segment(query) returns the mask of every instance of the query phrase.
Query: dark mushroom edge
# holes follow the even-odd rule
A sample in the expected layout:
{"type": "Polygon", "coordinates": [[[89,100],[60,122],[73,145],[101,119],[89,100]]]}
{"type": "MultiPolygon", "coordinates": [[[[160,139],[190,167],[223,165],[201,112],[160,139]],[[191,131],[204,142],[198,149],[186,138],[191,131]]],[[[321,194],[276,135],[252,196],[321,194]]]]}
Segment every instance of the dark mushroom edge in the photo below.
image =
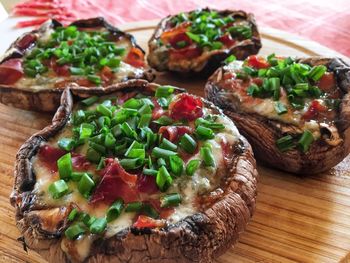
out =
{"type": "MultiPolygon", "coordinates": [[[[172,223],[160,218],[153,220],[164,222],[156,227],[142,227],[139,221],[128,227],[120,229],[114,234],[107,238],[100,234],[88,235],[93,238],[85,262],[99,262],[111,260],[118,262],[142,262],[146,260],[157,262],[164,260],[168,262],[210,262],[230,248],[232,244],[236,242],[240,233],[244,230],[255,209],[257,174],[255,160],[250,146],[246,139],[237,132],[234,143],[223,152],[227,153],[221,162],[224,166],[217,168],[227,172],[222,174],[216,186],[207,193],[197,197],[205,204],[202,208],[195,209],[193,213],[172,223]]],[[[44,182],[42,177],[38,183],[34,159],[39,155],[43,145],[47,145],[50,140],[59,134],[69,124],[73,107],[73,96],[68,87],[63,93],[61,99],[61,105],[53,118],[52,124],[34,135],[22,146],[16,156],[15,181],[13,192],[10,199],[12,204],[16,209],[16,217],[17,225],[23,235],[22,239],[26,246],[37,251],[45,258],[51,262],[69,262],[73,260],[81,260],[74,244],[87,239],[67,240],[67,229],[73,224],[71,220],[76,216],[73,214],[80,211],[79,204],[71,203],[64,205],[54,205],[43,202],[42,195],[37,192],[38,186],[44,182]],[[63,252],[61,242],[65,238],[65,250],[69,250],[70,256],[63,252]]],[[[202,105],[203,109],[229,121],[216,106],[201,98],[183,93],[183,90],[168,86],[174,93],[176,98],[186,98],[188,103],[193,106],[192,99],[197,103],[193,111],[188,111],[188,106],[180,107],[175,106],[179,99],[171,107],[171,117],[180,116],[192,112],[201,115],[198,105],[202,105]]],[[[158,89],[159,85],[140,80],[131,80],[119,85],[117,89],[110,90],[120,97],[138,96],[142,93],[147,94],[153,94],[158,89]]],[[[183,180],[192,180],[188,174],[182,174],[183,180]]],[[[191,138],[197,138],[195,134],[191,134],[191,138]]],[[[49,160],[51,155],[44,154],[49,160]]],[[[178,147],[184,147],[180,141],[178,147]]],[[[72,169],[76,168],[76,159],[72,169]]],[[[200,167],[205,165],[203,160],[200,167]]],[[[66,143],[61,147],[68,147],[66,143]]],[[[87,163],[82,161],[83,167],[87,163]]],[[[169,173],[173,176],[173,170],[169,173]]]]}
{"type": "Polygon", "coordinates": [[[152,71],[145,64],[144,56],[145,52],[137,44],[133,36],[118,29],[110,24],[104,18],[93,18],[84,20],[78,20],[65,27],[59,22],[55,20],[50,20],[43,24],[39,29],[26,33],[17,39],[0,59],[0,103],[28,110],[47,112],[54,112],[59,105],[61,93],[67,84],[74,82],[78,84],[70,90],[77,96],[85,97],[129,79],[145,79],[151,82],[155,77],[152,71]]]}
{"type": "Polygon", "coordinates": [[[309,174],[318,173],[328,170],[343,160],[350,153],[350,132],[349,127],[350,121],[350,67],[345,62],[338,58],[313,57],[303,58],[277,57],[272,53],[268,58],[252,56],[244,61],[235,61],[218,69],[209,79],[205,87],[205,97],[216,105],[222,108],[224,113],[234,121],[240,131],[248,140],[252,146],[257,159],[270,166],[289,172],[300,174],[309,174]]]}
{"type": "Polygon", "coordinates": [[[149,41],[149,53],[147,57],[149,65],[159,71],[169,71],[183,73],[187,75],[195,74],[202,77],[202,78],[211,74],[221,65],[224,60],[230,56],[234,56],[239,59],[244,59],[250,55],[257,54],[261,46],[261,42],[260,35],[253,14],[242,11],[224,10],[219,11],[214,9],[205,8],[166,17],[160,21],[154,33],[149,41]]]}

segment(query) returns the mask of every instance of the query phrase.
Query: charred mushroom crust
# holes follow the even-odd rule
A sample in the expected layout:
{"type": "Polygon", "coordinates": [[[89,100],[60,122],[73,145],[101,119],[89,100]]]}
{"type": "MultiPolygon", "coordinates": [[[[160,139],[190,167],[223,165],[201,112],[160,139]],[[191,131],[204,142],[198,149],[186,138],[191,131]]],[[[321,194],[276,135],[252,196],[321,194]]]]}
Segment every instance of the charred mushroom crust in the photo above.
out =
{"type": "MultiPolygon", "coordinates": [[[[232,151],[232,158],[229,172],[219,187],[224,190],[223,196],[203,212],[199,212],[165,228],[155,229],[146,228],[142,229],[132,228],[126,228],[109,239],[97,239],[92,245],[90,256],[86,260],[86,262],[103,262],[107,261],[120,262],[211,262],[216,257],[223,253],[237,240],[239,235],[245,228],[255,209],[257,173],[255,160],[250,146],[245,137],[241,136],[232,151]]],[[[73,207],[48,207],[36,201],[36,195],[32,192],[36,179],[31,164],[31,159],[37,152],[42,142],[46,141],[63,129],[69,118],[73,105],[72,95],[68,87],[63,93],[61,99],[61,105],[53,118],[52,124],[35,134],[24,143],[17,154],[16,159],[14,188],[10,200],[16,211],[16,217],[17,225],[24,237],[23,241],[28,247],[37,251],[50,262],[70,262],[69,258],[62,250],[60,244],[61,237],[68,224],[64,217],[73,207]],[[50,216],[56,222],[50,222],[50,216]]],[[[141,80],[131,80],[106,90],[111,92],[118,91],[141,90],[153,92],[158,85],[141,80]]],[[[221,111],[210,102],[205,101],[205,105],[221,114],[221,111]]]]}
{"type": "MultiPolygon", "coordinates": [[[[6,105],[9,105],[18,108],[42,112],[54,112],[58,107],[60,103],[60,99],[63,89],[50,89],[37,91],[33,91],[15,88],[8,85],[0,85],[0,102],[6,105]]],[[[49,28],[55,28],[63,26],[61,23],[54,19],[42,25],[39,29],[26,33],[21,36],[14,42],[0,59],[0,64],[12,58],[20,58],[24,56],[26,50],[32,47],[34,43],[32,43],[28,48],[20,48],[19,43],[26,37],[32,35],[38,35],[38,39],[49,28]]],[[[124,37],[128,39],[133,47],[140,49],[145,55],[145,52],[136,42],[135,38],[130,34],[126,33],[111,25],[103,17],[101,17],[82,20],[78,20],[70,24],[82,28],[104,27],[109,31],[117,36],[124,37]]],[[[91,94],[99,94],[110,87],[92,87],[74,86],[71,90],[75,96],[87,97],[91,94]]],[[[146,67],[141,75],[136,77],[150,81],[154,80],[155,76],[151,69],[146,69],[146,67]]]]}
{"type": "Polygon", "coordinates": [[[312,65],[325,65],[329,70],[335,74],[338,87],[342,90],[344,94],[342,98],[337,117],[334,123],[343,141],[338,146],[331,146],[321,139],[314,142],[308,152],[304,153],[294,149],[281,153],[275,145],[276,140],[288,134],[292,134],[296,130],[295,126],[286,124],[260,116],[256,114],[242,112],[231,103],[227,97],[218,96],[221,89],[217,82],[224,73],[224,68],[219,68],[209,79],[205,88],[205,97],[216,105],[222,108],[224,113],[234,121],[242,135],[246,137],[253,147],[256,158],[266,164],[273,167],[289,172],[300,174],[311,174],[323,172],[328,170],[343,160],[350,152],[350,83],[350,66],[338,58],[310,57],[312,58],[301,58],[296,61],[312,65]]]}
{"type": "MultiPolygon", "coordinates": [[[[261,43],[261,39],[255,19],[253,14],[245,12],[241,10],[236,11],[230,10],[221,10],[221,11],[213,9],[206,8],[202,11],[215,11],[222,16],[226,16],[230,15],[236,18],[241,18],[247,21],[251,24],[252,28],[252,38],[241,41],[239,45],[234,45],[228,49],[223,49],[211,51],[209,57],[205,63],[204,67],[198,71],[191,68],[183,68],[175,70],[167,67],[167,68],[162,67],[160,64],[155,62],[151,57],[155,55],[154,52],[158,47],[158,46],[154,44],[154,40],[158,40],[161,35],[166,27],[168,21],[175,17],[170,15],[162,19],[157,26],[153,34],[148,43],[149,48],[149,52],[147,58],[148,63],[150,66],[158,71],[171,71],[180,73],[184,73],[186,75],[191,76],[194,74],[198,76],[206,77],[213,73],[222,63],[228,56],[233,55],[240,60],[244,59],[250,55],[257,54],[259,50],[262,46],[261,43]]],[[[190,10],[187,14],[191,12],[190,10]]]]}

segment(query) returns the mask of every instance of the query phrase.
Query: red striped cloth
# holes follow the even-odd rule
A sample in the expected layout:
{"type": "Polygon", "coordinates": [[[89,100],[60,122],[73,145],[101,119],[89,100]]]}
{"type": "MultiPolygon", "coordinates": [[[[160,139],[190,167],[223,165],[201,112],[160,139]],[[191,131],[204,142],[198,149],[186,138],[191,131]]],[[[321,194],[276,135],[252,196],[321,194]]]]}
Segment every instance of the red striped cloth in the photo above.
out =
{"type": "Polygon", "coordinates": [[[25,21],[18,26],[26,26],[40,23],[49,17],[52,17],[67,23],[79,18],[85,18],[99,16],[103,16],[111,22],[118,26],[123,23],[142,20],[154,19],[163,17],[167,15],[202,7],[207,7],[222,9],[240,9],[254,13],[257,21],[260,26],[267,26],[276,28],[308,38],[318,42],[350,57],[350,2],[347,0],[320,0],[316,1],[296,0],[283,1],[277,0],[234,1],[230,0],[188,0],[184,1],[164,0],[129,0],[125,1],[107,0],[29,0],[17,5],[13,11],[14,15],[19,15],[26,16],[30,15],[36,17],[31,21],[25,21]]]}

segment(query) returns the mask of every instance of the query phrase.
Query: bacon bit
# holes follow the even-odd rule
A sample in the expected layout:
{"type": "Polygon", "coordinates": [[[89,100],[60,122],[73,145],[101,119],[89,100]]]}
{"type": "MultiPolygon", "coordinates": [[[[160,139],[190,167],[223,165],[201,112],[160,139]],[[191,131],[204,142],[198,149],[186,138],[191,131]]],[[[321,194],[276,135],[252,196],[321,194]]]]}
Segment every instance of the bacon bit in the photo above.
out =
{"type": "Polygon", "coordinates": [[[152,101],[154,105],[154,108],[152,112],[152,120],[154,120],[158,119],[162,116],[165,115],[166,111],[164,110],[163,109],[159,104],[157,100],[158,99],[152,98],[152,101]]]}
{"type": "Polygon", "coordinates": [[[237,42],[233,39],[232,38],[230,34],[226,34],[222,36],[221,36],[218,40],[223,43],[226,47],[230,47],[236,43],[237,42]]]}
{"type": "Polygon", "coordinates": [[[194,132],[194,129],[190,127],[186,126],[161,126],[159,129],[159,133],[163,135],[163,137],[167,139],[172,142],[174,142],[178,141],[179,138],[186,133],[191,134],[194,132]]]}
{"type": "Polygon", "coordinates": [[[10,59],[0,64],[0,84],[9,85],[13,84],[19,80],[23,75],[24,74],[23,72],[22,63],[21,59],[10,59]]]}
{"type": "Polygon", "coordinates": [[[69,70],[70,66],[66,65],[63,65],[61,66],[57,64],[57,60],[56,58],[52,58],[50,61],[50,65],[54,72],[59,76],[69,77],[71,75],[69,70]]]}
{"type": "Polygon", "coordinates": [[[312,101],[307,112],[305,113],[304,114],[302,118],[306,120],[310,120],[316,118],[320,112],[324,112],[327,111],[327,107],[326,107],[319,103],[319,101],[315,100],[313,101],[312,101]]]}
{"type": "Polygon", "coordinates": [[[132,47],[129,52],[124,61],[124,62],[133,66],[137,68],[145,67],[144,56],[144,54],[141,49],[134,47],[132,47]]]}
{"type": "Polygon", "coordinates": [[[185,22],[174,28],[172,28],[169,30],[161,34],[160,38],[163,44],[167,44],[174,40],[179,34],[183,34],[188,31],[188,27],[192,24],[189,22],[185,22]]]}
{"type": "Polygon", "coordinates": [[[75,169],[76,170],[80,171],[84,171],[88,170],[91,164],[83,155],[76,153],[72,153],[72,165],[75,169]]]}
{"type": "Polygon", "coordinates": [[[321,78],[319,81],[318,86],[321,90],[327,93],[333,92],[336,86],[334,75],[334,74],[330,72],[326,72],[321,78]]]}
{"type": "Polygon", "coordinates": [[[57,172],[58,169],[57,164],[57,160],[65,154],[67,152],[58,148],[53,147],[49,145],[44,145],[42,146],[41,146],[38,152],[38,156],[40,161],[48,168],[49,168],[51,172],[57,172]]]}
{"type": "Polygon", "coordinates": [[[110,204],[118,198],[122,198],[126,203],[133,202],[138,200],[138,193],[136,187],[137,175],[127,173],[121,165],[114,159],[110,158],[106,160],[106,167],[102,170],[100,174],[102,178],[91,198],[90,203],[95,204],[102,201],[107,204],[110,204]]]}
{"type": "Polygon", "coordinates": [[[186,47],[192,44],[192,40],[189,38],[185,32],[175,35],[171,40],[170,38],[169,43],[173,48],[177,49],[181,49],[186,47]],[[180,47],[176,44],[181,41],[187,42],[185,43],[187,44],[183,47],[180,47]]]}
{"type": "Polygon", "coordinates": [[[101,78],[105,85],[111,84],[113,82],[114,74],[111,69],[111,68],[107,67],[109,66],[104,66],[102,69],[100,74],[101,78]]]}
{"type": "Polygon", "coordinates": [[[137,188],[139,192],[150,194],[155,194],[153,193],[159,192],[159,190],[156,184],[156,181],[154,176],[144,175],[145,174],[140,174],[137,179],[137,188]]]}
{"type": "Polygon", "coordinates": [[[27,34],[23,37],[17,42],[17,46],[20,50],[24,50],[30,47],[37,39],[36,35],[30,33],[28,34],[27,34]]]}
{"type": "Polygon", "coordinates": [[[203,104],[202,100],[198,97],[185,93],[179,95],[176,99],[177,100],[172,101],[169,106],[170,116],[172,118],[175,120],[181,120],[183,119],[191,121],[196,119],[202,116],[203,114],[203,104]]]}
{"type": "Polygon", "coordinates": [[[259,69],[265,68],[269,68],[270,66],[270,65],[265,58],[259,56],[253,55],[251,56],[249,56],[247,60],[248,66],[250,66],[259,69]]]}
{"type": "MultiPolygon", "coordinates": [[[[38,156],[40,161],[48,168],[49,168],[51,172],[57,172],[58,168],[57,167],[57,160],[61,157],[67,153],[67,152],[61,149],[53,147],[49,145],[45,145],[41,146],[38,152],[38,156]]],[[[85,171],[90,167],[91,163],[88,161],[86,159],[83,155],[76,153],[72,153],[72,165],[75,170],[81,171],[85,171]]]]}
{"type": "Polygon", "coordinates": [[[143,215],[139,215],[137,220],[133,225],[133,227],[140,228],[150,228],[163,227],[165,224],[166,223],[162,220],[153,219],[153,218],[143,215]]]}
{"type": "Polygon", "coordinates": [[[180,50],[175,49],[171,49],[169,59],[172,61],[181,60],[186,59],[187,60],[195,58],[201,55],[202,53],[202,49],[196,46],[188,46],[190,47],[179,49],[180,50]]]}

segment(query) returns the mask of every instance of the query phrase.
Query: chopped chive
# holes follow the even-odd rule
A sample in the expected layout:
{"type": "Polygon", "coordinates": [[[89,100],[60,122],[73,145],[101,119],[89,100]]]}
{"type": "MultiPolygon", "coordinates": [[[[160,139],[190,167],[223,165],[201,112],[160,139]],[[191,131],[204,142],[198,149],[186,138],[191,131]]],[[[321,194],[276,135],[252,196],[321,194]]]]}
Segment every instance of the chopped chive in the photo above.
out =
{"type": "Polygon", "coordinates": [[[144,168],[143,170],[143,174],[152,176],[156,176],[158,172],[158,170],[144,168]]]}
{"type": "Polygon", "coordinates": [[[92,190],[95,186],[95,182],[93,180],[89,175],[88,173],[84,173],[81,177],[81,178],[78,184],[78,189],[81,194],[85,197],[87,198],[90,194],[92,190]]]}
{"type": "Polygon", "coordinates": [[[98,218],[90,225],[89,229],[92,234],[100,234],[105,231],[105,230],[107,226],[107,220],[104,218],[98,218]]]}
{"type": "Polygon", "coordinates": [[[126,205],[125,212],[140,212],[143,206],[143,203],[141,202],[133,202],[129,203],[126,205]]]}
{"type": "Polygon", "coordinates": [[[62,197],[67,193],[69,189],[68,186],[65,181],[61,179],[61,180],[56,181],[49,186],[48,190],[53,199],[58,199],[62,197]]]}
{"type": "Polygon", "coordinates": [[[175,88],[172,86],[161,86],[159,87],[158,87],[155,93],[155,97],[159,98],[164,97],[168,97],[172,94],[174,93],[175,88]]]}
{"type": "Polygon", "coordinates": [[[80,223],[79,223],[69,226],[65,231],[65,235],[68,239],[73,240],[77,239],[80,235],[84,234],[86,231],[85,227],[80,223]]]}
{"type": "Polygon", "coordinates": [[[112,117],[112,113],[110,109],[104,105],[103,104],[99,104],[96,109],[96,111],[103,115],[108,117],[112,117]]]}
{"type": "Polygon", "coordinates": [[[127,170],[129,170],[136,169],[140,167],[144,164],[144,160],[140,158],[134,158],[132,159],[122,159],[119,161],[123,168],[127,170]]]}
{"type": "Polygon", "coordinates": [[[160,148],[172,151],[176,151],[177,149],[177,145],[173,143],[165,138],[163,138],[162,142],[159,146],[160,148]]]}
{"type": "Polygon", "coordinates": [[[58,142],[58,144],[59,148],[60,148],[66,151],[71,151],[75,146],[75,140],[71,138],[61,138],[58,142]]]}
{"type": "Polygon", "coordinates": [[[107,212],[107,214],[106,216],[107,222],[110,222],[114,220],[119,217],[121,213],[124,206],[124,203],[122,199],[118,199],[111,205],[107,212]]]}
{"type": "Polygon", "coordinates": [[[204,126],[200,125],[198,125],[195,131],[196,137],[200,140],[205,140],[212,139],[214,138],[214,134],[213,130],[204,126]]]}
{"type": "Polygon", "coordinates": [[[204,165],[207,166],[215,167],[215,160],[212,151],[210,147],[201,147],[200,152],[200,154],[203,159],[204,165]]]}
{"type": "Polygon", "coordinates": [[[278,115],[280,115],[284,114],[288,112],[288,110],[285,105],[278,101],[278,102],[275,103],[275,109],[278,115]]]}
{"type": "Polygon", "coordinates": [[[156,218],[155,219],[159,217],[159,215],[157,211],[156,211],[152,205],[148,204],[144,204],[142,208],[142,213],[152,218],[156,218]]]}
{"type": "Polygon", "coordinates": [[[69,220],[67,221],[72,221],[77,217],[78,213],[77,207],[76,209],[75,207],[74,210],[73,208],[69,214],[67,219],[69,220]]]}
{"type": "Polygon", "coordinates": [[[58,159],[57,162],[58,171],[61,179],[67,180],[71,177],[72,171],[72,164],[71,153],[67,153],[58,159]]]}
{"type": "Polygon", "coordinates": [[[94,149],[90,147],[89,147],[87,151],[86,158],[90,161],[94,163],[99,163],[99,162],[101,158],[101,154],[97,151],[94,149]]]}
{"type": "Polygon", "coordinates": [[[305,130],[298,142],[298,146],[304,153],[308,151],[310,147],[310,146],[314,140],[313,134],[308,130],[305,130]]]}
{"type": "Polygon", "coordinates": [[[184,166],[184,162],[183,161],[179,156],[175,155],[169,157],[170,171],[176,176],[180,176],[182,174],[184,166]]]}
{"type": "Polygon", "coordinates": [[[161,207],[170,207],[177,206],[181,203],[182,199],[180,194],[176,193],[172,193],[164,196],[160,199],[161,205],[161,207]]]}
{"type": "Polygon", "coordinates": [[[308,77],[315,81],[318,81],[324,74],[327,70],[327,67],[323,65],[317,65],[319,66],[314,66],[310,71],[308,74],[308,77]]]}
{"type": "Polygon", "coordinates": [[[152,118],[152,114],[143,114],[140,119],[138,124],[138,128],[148,127],[152,118]]]}
{"type": "Polygon", "coordinates": [[[171,184],[173,180],[172,179],[169,173],[165,167],[166,166],[163,166],[159,168],[156,178],[156,183],[158,187],[161,191],[166,191],[171,184]]]}
{"type": "Polygon", "coordinates": [[[179,143],[182,149],[189,153],[194,153],[197,147],[197,143],[196,142],[191,136],[186,133],[181,137],[180,142],[181,143],[179,143]]]}
{"type": "Polygon", "coordinates": [[[200,163],[200,160],[194,159],[189,161],[186,167],[186,174],[189,176],[193,176],[195,172],[199,167],[200,163]]]}
{"type": "Polygon", "coordinates": [[[177,154],[176,152],[164,149],[158,147],[154,147],[152,151],[152,156],[156,158],[162,158],[167,159],[169,157],[177,154]]]}
{"type": "Polygon", "coordinates": [[[87,78],[88,80],[95,84],[100,85],[101,83],[101,78],[99,76],[93,75],[88,75],[87,78]]]}
{"type": "Polygon", "coordinates": [[[280,138],[276,141],[276,145],[278,149],[282,152],[288,151],[289,150],[295,147],[294,141],[292,136],[291,135],[287,135],[285,136],[280,138]]]}

